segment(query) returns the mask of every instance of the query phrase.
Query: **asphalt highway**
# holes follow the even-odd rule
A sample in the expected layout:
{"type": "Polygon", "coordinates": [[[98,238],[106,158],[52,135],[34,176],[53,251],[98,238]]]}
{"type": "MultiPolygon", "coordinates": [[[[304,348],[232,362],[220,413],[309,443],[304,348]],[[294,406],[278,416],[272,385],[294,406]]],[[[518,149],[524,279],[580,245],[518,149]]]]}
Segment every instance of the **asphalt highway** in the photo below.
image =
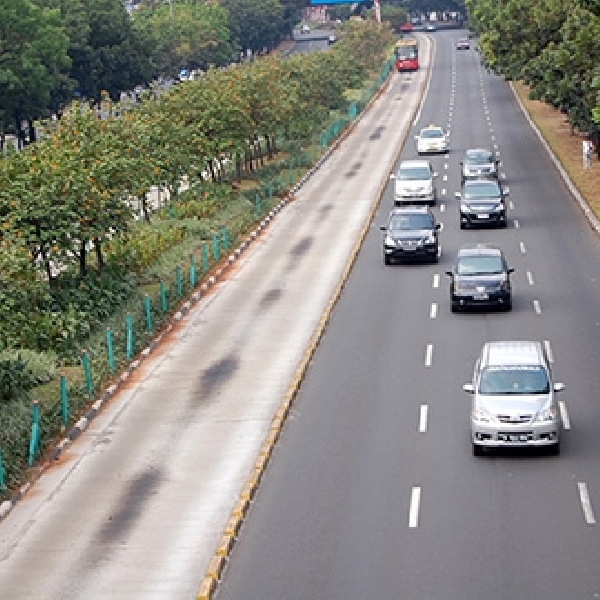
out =
{"type": "MultiPolygon", "coordinates": [[[[450,152],[430,158],[439,174],[437,217],[443,222],[441,262],[436,265],[383,266],[380,229],[392,204],[392,187],[388,187],[313,360],[268,469],[241,530],[217,594],[218,600],[352,600],[356,599],[449,600],[564,600],[600,598],[600,534],[596,521],[600,507],[600,423],[598,358],[600,354],[600,244],[520,111],[507,82],[481,68],[477,51],[455,51],[455,42],[465,32],[440,30],[436,35],[432,78],[411,133],[432,122],[450,130],[450,152]],[[567,385],[560,397],[563,434],[561,455],[555,457],[541,452],[505,451],[475,458],[472,454],[469,436],[469,397],[461,388],[470,379],[474,361],[483,342],[498,339],[541,339],[551,355],[555,379],[567,385]],[[513,279],[513,310],[509,313],[451,314],[446,271],[461,244],[486,241],[502,248],[515,272],[513,279]],[[460,231],[458,220],[459,159],[466,148],[484,145],[499,151],[504,184],[510,188],[508,229],[460,231]]],[[[401,158],[416,158],[415,146],[409,136],[401,158]]],[[[356,197],[364,193],[357,179],[356,197]]]]}

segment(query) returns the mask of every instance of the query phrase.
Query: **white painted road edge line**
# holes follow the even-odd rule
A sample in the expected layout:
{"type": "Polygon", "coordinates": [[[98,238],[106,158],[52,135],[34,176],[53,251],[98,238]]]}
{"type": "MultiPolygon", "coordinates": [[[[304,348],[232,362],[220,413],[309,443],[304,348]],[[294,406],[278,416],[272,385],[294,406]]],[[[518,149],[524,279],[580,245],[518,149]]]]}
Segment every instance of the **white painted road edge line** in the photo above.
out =
{"type": "Polygon", "coordinates": [[[425,359],[425,365],[426,367],[430,367],[432,363],[433,345],[432,343],[427,344],[425,359]]]}
{"type": "Polygon", "coordinates": [[[409,528],[414,528],[418,527],[421,487],[413,487],[411,493],[411,497],[409,511],[409,528]]]}
{"type": "Polygon", "coordinates": [[[428,422],[428,405],[421,405],[420,409],[419,424],[419,432],[424,434],[427,430],[428,422]]]}
{"type": "Polygon", "coordinates": [[[593,526],[596,522],[595,518],[591,504],[587,487],[584,482],[578,482],[578,489],[580,501],[583,510],[584,516],[586,523],[593,526]]]}
{"type": "Polygon", "coordinates": [[[563,401],[559,401],[558,406],[559,404],[559,409],[561,416],[562,423],[565,430],[570,430],[571,428],[570,421],[568,413],[565,402],[563,401]]]}

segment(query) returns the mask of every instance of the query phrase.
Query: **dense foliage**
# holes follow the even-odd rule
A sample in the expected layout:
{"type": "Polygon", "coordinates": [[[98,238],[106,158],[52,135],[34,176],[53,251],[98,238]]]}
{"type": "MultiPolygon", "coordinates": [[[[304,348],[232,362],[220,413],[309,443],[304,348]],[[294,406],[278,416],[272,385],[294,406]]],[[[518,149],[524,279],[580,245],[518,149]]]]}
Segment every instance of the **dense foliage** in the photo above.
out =
{"type": "Polygon", "coordinates": [[[486,64],[508,79],[522,80],[531,87],[531,97],[545,101],[564,112],[573,128],[590,133],[598,138],[600,119],[600,14],[598,2],[590,0],[510,0],[500,3],[489,0],[466,0],[470,26],[480,34],[479,47],[486,64]]]}

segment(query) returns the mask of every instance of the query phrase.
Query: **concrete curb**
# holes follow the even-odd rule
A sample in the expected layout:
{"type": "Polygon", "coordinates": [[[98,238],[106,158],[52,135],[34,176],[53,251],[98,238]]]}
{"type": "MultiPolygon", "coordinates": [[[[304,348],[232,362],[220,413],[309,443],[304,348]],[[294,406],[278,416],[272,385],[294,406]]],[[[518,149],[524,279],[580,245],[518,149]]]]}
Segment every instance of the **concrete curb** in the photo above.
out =
{"type": "Polygon", "coordinates": [[[576,200],[587,219],[591,227],[598,233],[600,233],[600,221],[596,216],[571,179],[558,158],[554,153],[541,132],[530,116],[516,91],[512,82],[510,82],[510,87],[519,106],[529,125],[536,135],[550,157],[555,167],[561,176],[573,198],[576,200]]]}
{"type": "MultiPolygon", "coordinates": [[[[234,545],[257,486],[265,471],[293,403],[308,369],[311,360],[318,346],[336,304],[342,292],[355,261],[367,235],[388,183],[387,177],[381,182],[375,201],[372,205],[361,231],[359,237],[343,270],[342,275],[320,319],[281,403],[272,421],[271,426],[262,446],[254,467],[242,489],[218,545],[202,580],[196,596],[196,600],[211,600],[216,592],[222,571],[226,564],[234,545]],[[218,574],[215,568],[217,557],[225,559],[225,565],[219,562],[220,568],[218,574]],[[225,545],[228,550],[227,554],[220,553],[225,545]],[[252,497],[247,493],[250,486],[252,490],[252,497]]],[[[419,102],[414,108],[410,117],[408,129],[387,167],[386,173],[390,173],[400,156],[412,124],[420,106],[419,102]]],[[[394,72],[392,69],[389,77],[365,108],[360,116],[366,112],[387,87],[394,72]]],[[[347,134],[340,136],[332,151],[340,145],[354,127],[347,128],[347,134]]],[[[421,96],[426,87],[430,72],[431,60],[428,75],[424,80],[419,91],[421,96]]]]}

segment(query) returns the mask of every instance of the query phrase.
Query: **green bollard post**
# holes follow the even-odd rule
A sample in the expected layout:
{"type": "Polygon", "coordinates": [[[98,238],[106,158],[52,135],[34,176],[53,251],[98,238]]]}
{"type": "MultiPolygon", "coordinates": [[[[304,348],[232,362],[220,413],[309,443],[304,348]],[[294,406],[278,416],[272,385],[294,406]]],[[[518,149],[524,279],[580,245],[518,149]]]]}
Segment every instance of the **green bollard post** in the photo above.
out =
{"type": "Polygon", "coordinates": [[[168,308],[168,302],[167,295],[165,287],[164,282],[161,281],[159,285],[160,304],[162,312],[167,312],[168,308]]]}
{"type": "Polygon", "coordinates": [[[195,255],[192,252],[189,256],[190,260],[190,285],[193,290],[197,286],[197,271],[195,255]]]}
{"type": "Polygon", "coordinates": [[[145,316],[147,331],[152,333],[153,328],[153,324],[151,308],[151,304],[149,296],[146,294],[143,299],[145,316]]]}
{"type": "Polygon", "coordinates": [[[3,460],[1,450],[0,451],[0,491],[4,491],[6,489],[5,480],[5,472],[3,460]]]}
{"type": "Polygon", "coordinates": [[[114,352],[113,341],[113,334],[110,328],[107,328],[106,332],[107,344],[107,352],[108,364],[110,372],[114,374],[115,370],[114,352]]]}
{"type": "Polygon", "coordinates": [[[126,356],[128,361],[132,360],[134,353],[134,346],[133,323],[131,315],[126,315],[126,356]]]}
{"type": "Polygon", "coordinates": [[[221,238],[221,245],[224,250],[228,250],[230,245],[228,236],[227,231],[225,226],[221,226],[220,230],[221,238]]]}
{"type": "Polygon", "coordinates": [[[207,273],[209,269],[208,260],[208,248],[206,244],[207,243],[203,243],[202,248],[202,267],[203,273],[207,273]]]}
{"type": "Polygon", "coordinates": [[[175,270],[176,280],[177,298],[181,298],[183,294],[183,287],[182,276],[181,267],[178,265],[175,270]]]}
{"type": "Polygon", "coordinates": [[[217,233],[213,234],[213,260],[218,261],[220,256],[219,239],[219,237],[217,233]]]}
{"type": "Polygon", "coordinates": [[[81,361],[84,372],[84,374],[86,385],[86,389],[89,397],[91,398],[93,393],[93,388],[91,372],[91,367],[90,360],[88,352],[84,349],[82,352],[81,361]]]}
{"type": "Polygon", "coordinates": [[[261,205],[261,200],[260,196],[256,193],[254,204],[256,217],[259,218],[261,214],[262,210],[261,205]]]}
{"type": "Polygon", "coordinates": [[[295,178],[294,172],[293,161],[290,162],[289,173],[289,184],[292,185],[294,184],[294,176],[295,178]]]}
{"type": "Polygon", "coordinates": [[[29,466],[33,465],[35,458],[39,451],[41,442],[40,423],[40,410],[39,401],[34,401],[32,408],[32,420],[31,433],[28,462],[29,466]]]}
{"type": "Polygon", "coordinates": [[[70,408],[68,394],[68,390],[67,381],[65,375],[61,373],[60,380],[60,395],[61,415],[61,419],[63,424],[65,428],[68,427],[70,420],[70,408]]]}
{"type": "Polygon", "coordinates": [[[278,191],[280,191],[284,189],[284,177],[283,173],[280,173],[279,182],[279,187],[278,191]]]}

